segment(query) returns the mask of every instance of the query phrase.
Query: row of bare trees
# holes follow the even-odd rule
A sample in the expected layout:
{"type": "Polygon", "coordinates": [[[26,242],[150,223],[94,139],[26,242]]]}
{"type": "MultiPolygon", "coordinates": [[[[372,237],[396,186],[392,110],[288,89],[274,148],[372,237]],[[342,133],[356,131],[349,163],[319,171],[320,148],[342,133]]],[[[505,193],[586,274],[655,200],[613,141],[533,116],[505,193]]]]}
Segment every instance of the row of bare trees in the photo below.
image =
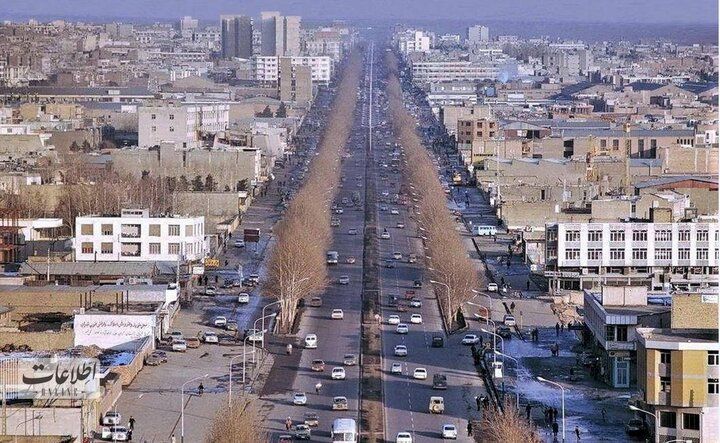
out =
{"type": "Polygon", "coordinates": [[[387,53],[386,58],[389,69],[387,92],[395,136],[399,144],[403,147],[404,157],[402,172],[404,180],[415,203],[415,214],[428,255],[428,270],[432,280],[438,283],[435,289],[440,295],[442,311],[447,323],[451,328],[454,315],[463,304],[473,297],[472,290],[478,286],[478,275],[467,253],[460,235],[455,229],[455,223],[448,209],[446,196],[438,177],[436,168],[416,131],[417,120],[408,113],[403,104],[402,90],[398,78],[398,61],[392,53],[387,53]]]}
{"type": "Polygon", "coordinates": [[[487,443],[539,443],[542,441],[534,428],[532,423],[522,416],[512,401],[505,401],[503,410],[496,408],[488,408],[483,414],[480,432],[476,432],[473,441],[487,443]]]}
{"type": "Polygon", "coordinates": [[[352,125],[357,99],[356,90],[360,83],[362,56],[358,48],[349,57],[335,98],[329,112],[329,118],[316,155],[312,161],[304,184],[293,199],[282,219],[273,230],[276,240],[268,264],[268,277],[264,285],[264,295],[279,299],[281,308],[278,324],[280,332],[286,333],[291,330],[295,319],[299,300],[320,293],[327,286],[326,254],[331,243],[330,206],[339,184],[341,160],[352,125]]]}
{"type": "Polygon", "coordinates": [[[257,425],[261,422],[257,401],[247,399],[232,407],[226,406],[217,411],[206,440],[207,443],[251,443],[268,441],[267,432],[257,425]]]}

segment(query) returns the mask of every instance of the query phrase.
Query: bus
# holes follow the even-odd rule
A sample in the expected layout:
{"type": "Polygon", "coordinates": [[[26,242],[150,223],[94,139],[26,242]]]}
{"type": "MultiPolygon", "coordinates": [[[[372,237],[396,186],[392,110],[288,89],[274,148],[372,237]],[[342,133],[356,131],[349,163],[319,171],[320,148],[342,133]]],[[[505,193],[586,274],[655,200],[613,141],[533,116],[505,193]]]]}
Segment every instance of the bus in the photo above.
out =
{"type": "Polygon", "coordinates": [[[334,420],[331,430],[332,434],[332,443],[351,442],[358,442],[358,434],[356,420],[349,418],[341,418],[334,420]]]}
{"type": "Polygon", "coordinates": [[[477,236],[492,236],[497,234],[497,229],[495,226],[487,225],[477,225],[473,227],[473,234],[477,236]]]}

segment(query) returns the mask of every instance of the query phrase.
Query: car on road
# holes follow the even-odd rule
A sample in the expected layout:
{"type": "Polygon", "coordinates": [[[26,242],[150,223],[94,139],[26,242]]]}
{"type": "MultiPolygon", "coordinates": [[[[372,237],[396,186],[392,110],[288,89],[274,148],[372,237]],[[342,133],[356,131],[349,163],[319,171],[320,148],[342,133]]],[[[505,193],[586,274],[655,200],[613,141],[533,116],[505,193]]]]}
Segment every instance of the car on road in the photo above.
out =
{"type": "Polygon", "coordinates": [[[487,287],[487,291],[490,292],[498,292],[498,287],[497,283],[488,283],[487,287]]]}
{"type": "Polygon", "coordinates": [[[432,388],[435,389],[447,389],[447,376],[444,374],[434,374],[433,379],[433,384],[432,388]]]}
{"type": "Polygon", "coordinates": [[[402,363],[401,363],[396,362],[391,365],[391,371],[389,371],[393,374],[401,374],[402,372],[402,363]]]}
{"type": "Polygon", "coordinates": [[[431,347],[436,348],[442,348],[444,345],[444,338],[441,336],[433,336],[432,339],[431,343],[431,347]]]}
{"type": "Polygon", "coordinates": [[[229,320],[225,326],[225,330],[233,332],[236,332],[238,329],[237,322],[234,320],[229,320]]]}
{"type": "Polygon", "coordinates": [[[384,267],[390,269],[395,268],[395,263],[393,260],[387,259],[384,262],[384,267]]]}
{"type": "Polygon", "coordinates": [[[398,209],[393,209],[389,212],[393,215],[399,215],[399,213],[398,209]]]}
{"type": "Polygon", "coordinates": [[[402,253],[400,252],[394,252],[393,255],[393,259],[396,260],[401,260],[402,258],[402,253]]]}
{"type": "Polygon", "coordinates": [[[413,378],[416,379],[423,380],[427,379],[428,373],[426,368],[416,368],[413,372],[413,378]]]}
{"type": "Polygon", "coordinates": [[[396,228],[400,229],[404,229],[405,228],[405,224],[402,222],[398,222],[396,226],[396,228]]]}
{"type": "Polygon", "coordinates": [[[264,336],[263,331],[255,329],[249,329],[245,331],[245,336],[249,342],[259,342],[263,341],[264,336]]]}
{"type": "Polygon", "coordinates": [[[299,406],[306,405],[307,403],[307,397],[305,393],[303,392],[297,392],[293,394],[292,401],[293,405],[297,405],[299,406]]]}
{"type": "Polygon", "coordinates": [[[345,380],[346,376],[345,369],[342,367],[334,367],[331,372],[331,379],[336,380],[345,380]]]}
{"type": "Polygon", "coordinates": [[[384,212],[388,210],[388,207],[385,205],[381,205],[380,207],[380,211],[383,211],[384,212]]]}
{"type": "Polygon", "coordinates": [[[101,439],[109,441],[129,441],[128,429],[124,426],[112,426],[108,427],[103,427],[101,431],[101,439]]]}
{"type": "Polygon", "coordinates": [[[311,366],[311,370],[315,372],[323,372],[325,368],[325,364],[324,360],[320,359],[316,359],[312,361],[311,366]]]}
{"type": "Polygon", "coordinates": [[[398,432],[396,436],[395,443],[413,443],[412,433],[405,431],[401,431],[403,432],[398,432]]]}
{"type": "Polygon", "coordinates": [[[187,349],[187,344],[186,340],[182,339],[178,339],[173,341],[172,346],[172,350],[176,352],[185,352],[187,349]]]}
{"type": "Polygon", "coordinates": [[[350,256],[346,258],[346,263],[349,264],[354,264],[356,262],[356,258],[354,256],[350,256]]]}
{"type": "Polygon", "coordinates": [[[218,316],[213,319],[213,325],[217,327],[224,327],[227,323],[227,318],[223,316],[218,316]]]}
{"type": "Polygon", "coordinates": [[[107,426],[118,425],[121,423],[122,417],[120,413],[113,411],[107,411],[102,418],[102,425],[107,426]]]}
{"type": "Polygon", "coordinates": [[[249,303],[250,299],[250,294],[246,292],[241,292],[238,296],[238,303],[243,304],[245,304],[249,303]]]}
{"type": "Polygon", "coordinates": [[[389,233],[386,228],[381,234],[381,239],[390,239],[390,233],[389,233]]]}
{"type": "Polygon", "coordinates": [[[422,316],[423,315],[419,314],[415,313],[417,314],[412,314],[410,318],[410,322],[414,324],[422,324],[423,321],[422,316]]]}
{"type": "Polygon", "coordinates": [[[214,286],[207,286],[204,291],[204,294],[207,296],[213,296],[217,294],[217,288],[214,286]]]}
{"type": "Polygon", "coordinates": [[[305,343],[305,348],[308,349],[317,349],[318,339],[316,334],[307,334],[304,341],[305,343]]]}
{"type": "Polygon", "coordinates": [[[172,331],[169,333],[169,337],[170,341],[173,341],[179,339],[184,339],[184,336],[182,332],[178,331],[172,331]]]}
{"type": "Polygon", "coordinates": [[[354,354],[345,354],[343,358],[343,364],[346,366],[353,366],[357,364],[357,356],[354,354]]]}
{"type": "Polygon", "coordinates": [[[396,333],[401,334],[408,334],[409,330],[409,329],[408,325],[404,323],[401,323],[396,326],[396,333]]]}
{"type": "Polygon", "coordinates": [[[351,235],[356,235],[358,234],[358,230],[354,228],[352,228],[348,230],[348,234],[351,235]]]}
{"type": "Polygon", "coordinates": [[[421,299],[414,297],[408,302],[410,306],[416,308],[420,308],[422,307],[422,303],[421,299]]]}
{"type": "Polygon", "coordinates": [[[215,344],[219,343],[219,339],[217,334],[215,332],[211,331],[205,331],[202,336],[202,341],[205,343],[211,343],[215,344]]]}
{"type": "Polygon", "coordinates": [[[342,224],[341,223],[339,219],[334,218],[332,219],[331,220],[331,227],[338,227],[342,224]]]}
{"type": "Polygon", "coordinates": [[[161,351],[154,351],[146,356],[144,361],[145,365],[152,366],[157,366],[164,363],[168,361],[166,352],[161,351]]]}
{"type": "Polygon", "coordinates": [[[443,440],[444,439],[457,439],[458,437],[458,433],[457,428],[455,425],[451,424],[444,424],[441,431],[443,440]]]}
{"type": "Polygon", "coordinates": [[[338,214],[343,214],[344,212],[344,210],[343,209],[338,207],[339,208],[335,209],[335,213],[338,214]]]}
{"type": "Polygon", "coordinates": [[[239,248],[243,248],[247,245],[245,245],[245,241],[241,239],[237,240],[235,240],[234,245],[234,246],[239,248]]]}
{"type": "Polygon", "coordinates": [[[435,414],[442,414],[444,411],[444,398],[437,396],[431,396],[429,404],[429,412],[435,414]]]}
{"type": "Polygon", "coordinates": [[[292,443],[293,441],[293,436],[288,434],[283,434],[278,437],[278,443],[292,443]]]}
{"type": "Polygon", "coordinates": [[[514,316],[509,314],[506,314],[503,319],[503,323],[507,326],[511,327],[516,325],[516,321],[514,316]]]}
{"type": "Polygon", "coordinates": [[[387,316],[387,324],[392,325],[398,325],[400,322],[400,318],[398,315],[394,314],[387,316]]]}
{"type": "Polygon", "coordinates": [[[313,412],[309,412],[304,414],[304,424],[310,427],[318,427],[319,425],[319,417],[317,413],[313,412]]]}
{"type": "Polygon", "coordinates": [[[628,435],[635,436],[642,436],[646,434],[647,430],[645,422],[640,419],[634,418],[629,420],[625,427],[625,431],[628,435]]]}
{"type": "Polygon", "coordinates": [[[316,297],[312,297],[308,303],[308,306],[315,307],[321,307],[322,305],[322,298],[318,296],[314,296],[316,297]]]}
{"type": "Polygon", "coordinates": [[[394,348],[394,355],[399,357],[403,357],[408,355],[408,353],[407,346],[403,345],[396,345],[394,348]]]}
{"type": "Polygon", "coordinates": [[[512,335],[511,330],[508,326],[503,325],[499,325],[496,329],[495,333],[503,338],[511,338],[512,335]]]}
{"type": "Polygon", "coordinates": [[[335,320],[342,320],[344,317],[344,313],[342,309],[333,309],[331,314],[331,318],[335,320]]]}
{"type": "Polygon", "coordinates": [[[479,343],[480,341],[480,337],[475,334],[467,334],[463,337],[462,341],[462,345],[474,345],[479,343]]]}
{"type": "Polygon", "coordinates": [[[346,397],[342,396],[337,396],[333,398],[332,403],[332,410],[348,411],[348,401],[346,397]]]}
{"type": "Polygon", "coordinates": [[[338,282],[339,284],[344,285],[348,285],[350,282],[350,277],[347,275],[343,275],[339,277],[338,282]]]}
{"type": "Polygon", "coordinates": [[[311,440],[311,430],[309,426],[305,424],[298,424],[291,427],[290,431],[292,432],[293,437],[297,440],[311,440]]]}
{"type": "Polygon", "coordinates": [[[257,286],[258,282],[248,277],[244,277],[241,282],[242,286],[249,287],[253,287],[257,286]]]}
{"type": "Polygon", "coordinates": [[[414,253],[410,253],[408,257],[408,263],[416,263],[417,261],[417,255],[414,253]]]}
{"type": "Polygon", "coordinates": [[[422,281],[420,280],[414,280],[413,285],[414,288],[422,288],[422,281]]]}

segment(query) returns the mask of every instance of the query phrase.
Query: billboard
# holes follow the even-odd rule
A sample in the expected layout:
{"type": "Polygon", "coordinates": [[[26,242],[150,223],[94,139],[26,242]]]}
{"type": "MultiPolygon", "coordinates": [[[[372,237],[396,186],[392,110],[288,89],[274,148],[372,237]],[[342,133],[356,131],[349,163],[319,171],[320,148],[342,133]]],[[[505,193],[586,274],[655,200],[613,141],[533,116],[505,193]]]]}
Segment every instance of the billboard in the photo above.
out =
{"type": "Polygon", "coordinates": [[[100,362],[95,358],[71,357],[62,357],[11,356],[0,359],[0,378],[9,399],[83,399],[97,392],[99,387],[100,362]]]}
{"type": "Polygon", "coordinates": [[[245,228],[243,232],[244,236],[244,241],[247,242],[258,243],[260,240],[260,229],[249,228],[245,228]]]}
{"type": "Polygon", "coordinates": [[[152,314],[139,315],[117,314],[82,314],[74,316],[75,346],[86,346],[95,345],[103,349],[132,350],[136,349],[140,342],[147,337],[153,337],[156,325],[156,316],[152,314]]]}

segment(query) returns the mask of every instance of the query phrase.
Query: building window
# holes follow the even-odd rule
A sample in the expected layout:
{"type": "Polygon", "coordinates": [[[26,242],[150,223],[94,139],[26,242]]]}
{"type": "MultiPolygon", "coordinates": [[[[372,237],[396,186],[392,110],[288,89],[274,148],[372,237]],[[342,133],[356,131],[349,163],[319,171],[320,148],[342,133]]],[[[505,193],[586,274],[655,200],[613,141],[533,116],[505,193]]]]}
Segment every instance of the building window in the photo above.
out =
{"type": "Polygon", "coordinates": [[[612,325],[607,325],[606,328],[606,341],[615,341],[615,327],[612,325]]]}
{"type": "Polygon", "coordinates": [[[680,248],[682,249],[678,249],[678,259],[681,260],[689,260],[690,258],[690,249],[686,248],[680,248]]]}
{"type": "Polygon", "coordinates": [[[594,242],[601,241],[602,241],[602,231],[597,230],[593,230],[588,232],[588,241],[594,242]]]}
{"type": "Polygon", "coordinates": [[[149,236],[154,237],[160,237],[161,235],[161,225],[159,224],[150,224],[149,227],[149,236]]]}
{"type": "Polygon", "coordinates": [[[161,254],[161,244],[159,243],[149,243],[149,254],[152,255],[157,255],[161,254]]]}
{"type": "Polygon", "coordinates": [[[156,119],[156,114],[151,114],[151,119],[154,120],[156,119]]]}
{"type": "Polygon", "coordinates": [[[186,237],[190,237],[193,236],[193,225],[186,225],[185,228],[185,235],[186,237]]]}
{"type": "Polygon", "coordinates": [[[720,365],[720,351],[708,351],[708,357],[707,362],[708,366],[716,366],[720,365]]]}
{"type": "Polygon", "coordinates": [[[554,246],[548,246],[547,249],[547,257],[550,259],[556,259],[557,257],[557,248],[554,246]]]}
{"type": "Polygon", "coordinates": [[[102,235],[107,236],[113,235],[113,225],[111,224],[103,224],[102,223],[101,228],[102,235]]]}
{"type": "Polygon", "coordinates": [[[647,241],[647,231],[643,230],[639,230],[637,231],[633,231],[632,234],[632,240],[635,241],[641,241],[643,242],[647,241]]]}
{"type": "Polygon", "coordinates": [[[591,260],[601,260],[602,258],[602,249],[588,249],[588,259],[591,260]]]}
{"type": "Polygon", "coordinates": [[[632,256],[633,260],[646,260],[647,258],[647,249],[638,248],[634,248],[632,251],[632,256]]]}
{"type": "Polygon", "coordinates": [[[170,126],[169,128],[169,132],[174,132],[174,127],[170,126]]]}
{"type": "Polygon", "coordinates": [[[661,376],[660,379],[660,390],[665,393],[669,394],[671,389],[671,382],[670,377],[665,376],[661,376]]]}
{"type": "Polygon", "coordinates": [[[168,246],[168,253],[172,255],[175,255],[180,254],[180,244],[178,243],[169,243],[168,246]]]}
{"type": "Polygon", "coordinates": [[[168,235],[171,236],[180,236],[180,225],[168,225],[168,235]]]}
{"type": "Polygon", "coordinates": [[[84,235],[93,235],[94,233],[94,225],[92,224],[82,224],[81,227],[81,234],[84,235]]]}
{"type": "Polygon", "coordinates": [[[682,230],[678,231],[678,241],[690,241],[690,231],[688,230],[682,230]]]}
{"type": "Polygon", "coordinates": [[[629,341],[628,340],[628,329],[626,325],[619,325],[621,326],[616,326],[616,341],[625,342],[629,341]]]}
{"type": "Polygon", "coordinates": [[[84,254],[91,254],[94,252],[93,243],[91,242],[83,242],[81,245],[81,252],[84,254]]]}
{"type": "Polygon", "coordinates": [[[697,233],[697,241],[708,241],[708,231],[706,230],[698,230],[697,233]]]}
{"type": "Polygon", "coordinates": [[[580,241],[580,231],[571,230],[568,231],[566,231],[566,241],[571,242],[575,242],[580,241]]]}
{"type": "Polygon", "coordinates": [[[174,114],[169,114],[169,120],[174,120],[175,117],[174,114]]]}
{"type": "Polygon", "coordinates": [[[671,352],[669,351],[660,351],[660,363],[663,364],[669,365],[671,362],[671,352]]]}
{"type": "Polygon", "coordinates": [[[672,253],[672,249],[668,248],[660,248],[655,250],[655,260],[670,260],[671,258],[672,253]]]}
{"type": "Polygon", "coordinates": [[[613,260],[624,260],[625,258],[625,249],[614,248],[610,250],[610,259],[613,260]]]}
{"type": "Polygon", "coordinates": [[[656,231],[655,232],[655,241],[671,241],[671,234],[672,234],[670,230],[658,230],[656,231]]]}
{"type": "Polygon", "coordinates": [[[565,259],[568,260],[578,260],[580,257],[580,250],[578,249],[566,249],[565,252],[565,259]]]}
{"type": "Polygon", "coordinates": [[[700,260],[708,260],[709,255],[708,252],[708,248],[698,248],[697,251],[697,259],[700,260]]]}
{"type": "Polygon", "coordinates": [[[618,150],[619,148],[619,140],[617,139],[613,139],[612,142],[612,149],[614,150],[618,150]]]}
{"type": "Polygon", "coordinates": [[[617,242],[621,242],[625,241],[625,231],[621,230],[611,230],[610,233],[610,241],[617,242]]]}
{"type": "Polygon", "coordinates": [[[156,126],[152,126],[151,129],[152,132],[157,132],[157,128],[156,126]]]}
{"type": "Polygon", "coordinates": [[[700,430],[700,415],[692,413],[683,413],[683,429],[690,430],[700,430]]]}
{"type": "Polygon", "coordinates": [[[708,394],[716,394],[714,395],[720,394],[720,379],[714,378],[716,379],[708,379],[708,394]]]}
{"type": "Polygon", "coordinates": [[[104,254],[112,254],[113,252],[113,243],[111,242],[102,242],[101,245],[101,253],[104,254]]]}
{"type": "Polygon", "coordinates": [[[659,415],[660,417],[660,427],[669,428],[676,428],[676,413],[673,411],[660,411],[659,415]]]}
{"type": "Polygon", "coordinates": [[[547,232],[546,237],[547,235],[546,241],[550,242],[552,241],[556,241],[557,239],[557,230],[555,229],[548,229],[547,232]]]}

